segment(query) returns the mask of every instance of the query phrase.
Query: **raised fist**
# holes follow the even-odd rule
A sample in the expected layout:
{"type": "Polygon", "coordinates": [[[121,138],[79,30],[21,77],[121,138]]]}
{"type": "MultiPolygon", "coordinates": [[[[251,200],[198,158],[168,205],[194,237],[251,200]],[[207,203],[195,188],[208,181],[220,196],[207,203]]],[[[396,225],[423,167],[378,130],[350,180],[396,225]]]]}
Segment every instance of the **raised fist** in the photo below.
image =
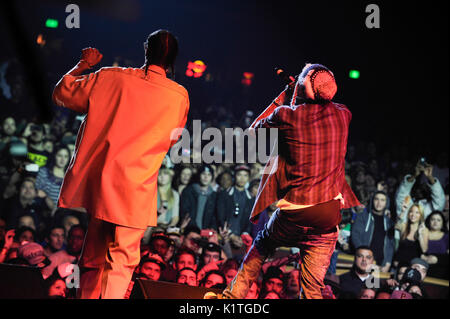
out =
{"type": "Polygon", "coordinates": [[[84,61],[91,67],[99,63],[101,60],[103,56],[96,48],[87,47],[89,48],[84,48],[82,51],[81,57],[81,61],[84,61]]]}

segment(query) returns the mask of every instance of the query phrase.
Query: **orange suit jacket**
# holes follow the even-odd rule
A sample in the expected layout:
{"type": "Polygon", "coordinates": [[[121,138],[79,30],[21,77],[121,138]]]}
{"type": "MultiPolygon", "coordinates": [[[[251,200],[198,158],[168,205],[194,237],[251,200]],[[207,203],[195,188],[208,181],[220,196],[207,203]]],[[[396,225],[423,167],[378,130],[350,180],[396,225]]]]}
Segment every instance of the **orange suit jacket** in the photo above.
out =
{"type": "Polygon", "coordinates": [[[166,77],[165,71],[158,66],[150,65],[146,76],[143,69],[112,67],[103,68],[94,73],[80,76],[65,75],[57,84],[53,93],[53,100],[57,105],[69,108],[86,115],[79,129],[74,152],[65,175],[58,200],[58,207],[71,208],[84,207],[93,217],[122,226],[144,229],[148,226],[156,226],[157,218],[157,181],[158,171],[165,156],[180,134],[176,134],[176,139],[170,139],[174,129],[185,127],[189,106],[189,97],[185,88],[166,77]]]}

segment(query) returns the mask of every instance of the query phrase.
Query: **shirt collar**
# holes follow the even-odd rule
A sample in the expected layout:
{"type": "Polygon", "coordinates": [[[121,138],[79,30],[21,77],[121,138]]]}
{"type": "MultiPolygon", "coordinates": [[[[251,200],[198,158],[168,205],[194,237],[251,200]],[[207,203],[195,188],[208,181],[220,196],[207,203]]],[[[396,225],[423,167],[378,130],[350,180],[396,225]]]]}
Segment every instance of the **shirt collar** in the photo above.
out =
{"type": "Polygon", "coordinates": [[[151,72],[156,73],[165,77],[166,77],[166,73],[164,69],[162,67],[155,65],[149,65],[148,70],[148,72],[151,72]]]}

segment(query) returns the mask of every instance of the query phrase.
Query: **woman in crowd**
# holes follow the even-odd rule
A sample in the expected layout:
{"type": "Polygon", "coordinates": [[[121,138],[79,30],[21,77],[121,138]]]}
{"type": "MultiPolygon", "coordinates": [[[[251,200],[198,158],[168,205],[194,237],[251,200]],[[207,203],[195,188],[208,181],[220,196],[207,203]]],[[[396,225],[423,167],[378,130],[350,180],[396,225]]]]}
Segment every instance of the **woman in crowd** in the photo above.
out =
{"type": "Polygon", "coordinates": [[[46,166],[40,168],[36,180],[36,188],[44,192],[56,205],[57,203],[60,190],[63,180],[65,172],[69,163],[70,157],[70,150],[65,147],[58,147],[55,151],[53,157],[46,166]]]}
{"type": "Polygon", "coordinates": [[[449,238],[444,216],[441,211],[434,211],[426,218],[425,224],[429,232],[428,249],[425,254],[422,254],[421,258],[426,261],[430,266],[428,272],[428,276],[448,279],[449,238]]]}
{"type": "Polygon", "coordinates": [[[408,211],[407,219],[405,223],[401,222],[406,211],[404,208],[395,227],[396,230],[400,231],[400,240],[397,252],[394,258],[394,265],[397,266],[409,265],[410,261],[414,258],[419,257],[428,250],[428,230],[424,223],[424,211],[422,206],[418,204],[413,204],[408,211]]]}
{"type": "Polygon", "coordinates": [[[158,207],[157,211],[158,215],[157,222],[158,226],[165,228],[170,226],[174,226],[178,223],[179,217],[179,202],[180,198],[178,193],[172,187],[172,182],[174,175],[174,170],[164,167],[159,170],[158,181],[158,188],[157,186],[158,194],[158,207]]]}
{"type": "Polygon", "coordinates": [[[181,197],[181,194],[184,189],[189,183],[192,177],[193,173],[193,172],[192,168],[188,166],[182,166],[174,182],[174,187],[173,187],[178,193],[181,197]]]}

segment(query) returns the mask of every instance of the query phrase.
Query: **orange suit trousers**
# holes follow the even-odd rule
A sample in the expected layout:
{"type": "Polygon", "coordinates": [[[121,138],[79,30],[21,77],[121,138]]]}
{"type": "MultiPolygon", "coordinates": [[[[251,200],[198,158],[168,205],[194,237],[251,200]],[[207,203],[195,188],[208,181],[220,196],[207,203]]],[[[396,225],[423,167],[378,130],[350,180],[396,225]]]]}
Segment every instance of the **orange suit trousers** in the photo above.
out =
{"type": "Polygon", "coordinates": [[[77,297],[81,299],[123,299],[131,280],[134,269],[139,264],[140,258],[140,242],[144,234],[145,230],[117,225],[98,219],[91,217],[89,223],[79,264],[81,276],[80,281],[80,288],[77,293],[77,297]]]}

